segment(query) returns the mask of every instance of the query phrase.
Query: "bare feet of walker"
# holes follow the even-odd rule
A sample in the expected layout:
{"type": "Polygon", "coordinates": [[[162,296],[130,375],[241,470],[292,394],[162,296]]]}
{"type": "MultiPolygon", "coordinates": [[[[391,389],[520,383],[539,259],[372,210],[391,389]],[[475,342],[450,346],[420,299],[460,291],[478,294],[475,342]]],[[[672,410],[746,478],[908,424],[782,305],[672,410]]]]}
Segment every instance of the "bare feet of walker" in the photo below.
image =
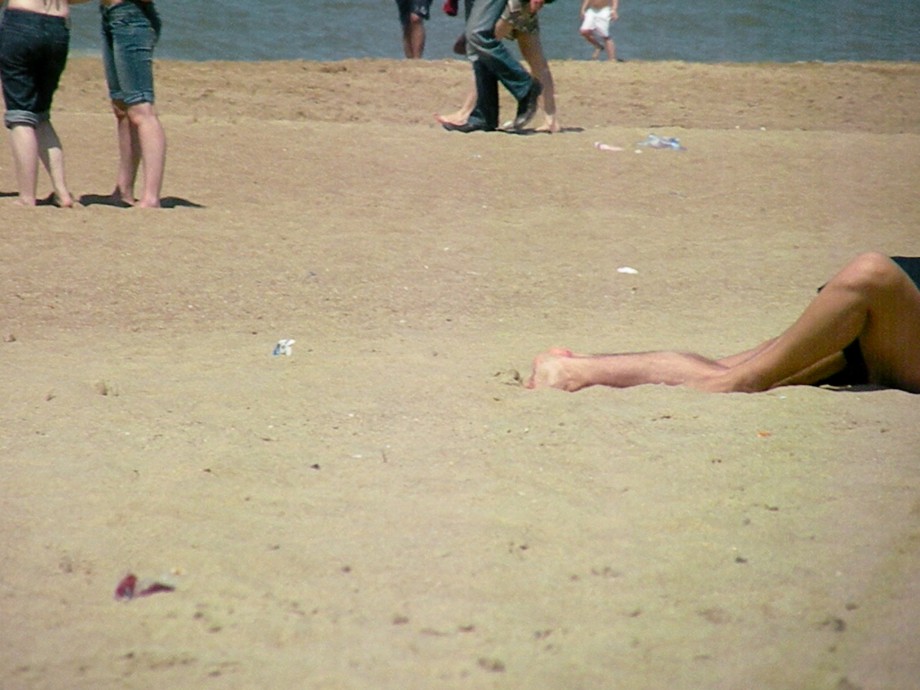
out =
{"type": "Polygon", "coordinates": [[[558,120],[553,116],[547,115],[544,123],[535,129],[536,132],[541,133],[559,133],[562,129],[558,120]]]}
{"type": "Polygon", "coordinates": [[[443,125],[447,124],[448,125],[461,126],[467,123],[469,115],[461,111],[457,111],[457,112],[445,115],[435,114],[435,120],[439,123],[443,125]]]}

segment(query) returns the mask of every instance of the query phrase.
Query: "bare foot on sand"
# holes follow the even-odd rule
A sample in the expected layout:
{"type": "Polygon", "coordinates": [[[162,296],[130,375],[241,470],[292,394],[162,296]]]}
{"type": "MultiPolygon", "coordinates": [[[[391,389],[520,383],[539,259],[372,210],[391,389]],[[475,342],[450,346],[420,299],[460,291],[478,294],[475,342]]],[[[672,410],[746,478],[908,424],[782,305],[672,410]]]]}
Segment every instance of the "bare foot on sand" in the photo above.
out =
{"type": "Polygon", "coordinates": [[[551,116],[547,116],[544,122],[541,126],[537,127],[535,131],[542,133],[558,133],[562,129],[560,124],[556,118],[551,116]]]}
{"type": "Polygon", "coordinates": [[[38,202],[38,205],[47,206],[54,206],[60,208],[73,208],[75,204],[74,197],[68,192],[66,191],[61,194],[54,192],[47,197],[38,202]]]}
{"type": "Polygon", "coordinates": [[[468,115],[462,111],[457,111],[457,112],[446,115],[435,114],[435,120],[442,125],[447,124],[458,126],[466,125],[468,120],[468,115]]]}
{"type": "Polygon", "coordinates": [[[577,391],[581,386],[571,379],[567,371],[568,366],[575,357],[572,351],[564,348],[553,348],[535,357],[531,375],[524,384],[527,389],[554,388],[567,391],[577,391]]]}
{"type": "Polygon", "coordinates": [[[133,195],[128,195],[123,193],[116,187],[109,197],[114,204],[120,206],[136,206],[137,200],[133,195]]]}

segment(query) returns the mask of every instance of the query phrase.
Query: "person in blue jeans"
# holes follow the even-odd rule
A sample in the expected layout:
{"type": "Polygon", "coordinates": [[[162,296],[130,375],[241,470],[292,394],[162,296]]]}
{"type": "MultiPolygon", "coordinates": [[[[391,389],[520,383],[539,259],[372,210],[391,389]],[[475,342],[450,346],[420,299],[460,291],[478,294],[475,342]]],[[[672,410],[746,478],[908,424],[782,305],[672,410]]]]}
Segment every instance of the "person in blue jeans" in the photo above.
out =
{"type": "MultiPolygon", "coordinates": [[[[523,128],[534,116],[542,88],[540,82],[529,74],[511,54],[506,46],[495,34],[495,27],[505,8],[508,0],[474,0],[468,11],[466,27],[466,42],[467,56],[472,63],[477,92],[476,106],[465,124],[441,123],[449,131],[471,132],[476,131],[493,131],[498,128],[499,118],[498,82],[502,83],[518,101],[517,112],[512,124],[515,129],[523,128]]],[[[544,4],[545,0],[529,0],[531,13],[537,13],[544,4]]]]}
{"type": "MultiPolygon", "coordinates": [[[[50,119],[50,110],[53,97],[66,64],[70,35],[68,23],[70,1],[66,0],[9,0],[0,25],[0,70],[5,106],[4,123],[9,132],[18,192],[17,205],[35,207],[39,161],[45,166],[51,179],[53,191],[49,201],[61,207],[73,207],[74,201],[65,181],[63,149],[50,119]]],[[[85,0],[71,0],[75,4],[85,0]]]]}
{"type": "Polygon", "coordinates": [[[102,17],[103,57],[104,68],[113,110],[116,119],[119,154],[119,162],[113,199],[121,204],[150,208],[159,207],[165,166],[166,148],[165,133],[156,112],[153,78],[153,51],[160,34],[160,21],[152,0],[101,0],[100,9],[102,17]],[[134,188],[138,170],[143,165],[143,185],[140,197],[135,199],[134,188]]]}

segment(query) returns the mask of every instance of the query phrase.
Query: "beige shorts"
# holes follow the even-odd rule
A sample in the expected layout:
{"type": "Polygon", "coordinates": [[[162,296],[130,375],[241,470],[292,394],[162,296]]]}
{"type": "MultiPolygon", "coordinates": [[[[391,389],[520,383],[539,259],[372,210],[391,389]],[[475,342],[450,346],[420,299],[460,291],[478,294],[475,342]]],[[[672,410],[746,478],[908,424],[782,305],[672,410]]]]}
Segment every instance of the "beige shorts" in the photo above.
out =
{"type": "Polygon", "coordinates": [[[530,13],[529,4],[528,0],[509,0],[500,18],[512,25],[512,30],[509,36],[510,39],[515,39],[521,34],[534,34],[539,32],[539,25],[537,16],[530,13]]]}

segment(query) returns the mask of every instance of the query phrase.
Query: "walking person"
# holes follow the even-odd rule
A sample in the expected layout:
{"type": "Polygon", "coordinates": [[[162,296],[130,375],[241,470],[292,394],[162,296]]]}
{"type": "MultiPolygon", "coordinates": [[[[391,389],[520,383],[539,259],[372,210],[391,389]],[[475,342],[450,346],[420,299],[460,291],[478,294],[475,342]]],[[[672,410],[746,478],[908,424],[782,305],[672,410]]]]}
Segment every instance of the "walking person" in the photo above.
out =
{"type": "MultiPolygon", "coordinates": [[[[507,0],[473,0],[467,19],[466,30],[466,43],[467,55],[473,66],[477,95],[476,106],[466,123],[458,125],[446,122],[441,125],[449,131],[469,132],[478,131],[493,131],[498,128],[499,118],[498,82],[502,83],[511,93],[518,103],[513,125],[516,130],[522,128],[534,117],[542,89],[540,82],[529,74],[511,54],[508,49],[495,33],[495,27],[506,7],[507,0]]],[[[530,14],[535,14],[544,6],[544,0],[529,0],[530,14]]]]}
{"type": "Polygon", "coordinates": [[[606,52],[607,58],[611,61],[616,60],[616,50],[615,45],[610,35],[610,24],[618,20],[618,8],[619,0],[583,0],[580,12],[582,21],[579,31],[586,41],[592,45],[594,49],[592,59],[598,59],[602,51],[606,52]]]}
{"type": "MultiPolygon", "coordinates": [[[[562,130],[556,114],[555,88],[552,74],[541,44],[538,16],[530,13],[527,0],[507,0],[507,5],[495,29],[495,36],[502,40],[508,39],[517,41],[522,55],[530,68],[530,72],[537,78],[543,88],[540,98],[546,118],[543,124],[536,128],[537,132],[555,133],[562,130]]],[[[462,125],[467,123],[476,103],[477,95],[474,81],[473,87],[459,110],[447,115],[435,115],[436,120],[442,124],[462,125]]],[[[460,41],[465,42],[465,37],[461,36],[460,41]]],[[[512,125],[508,123],[502,127],[512,125]]]]}
{"type": "Polygon", "coordinates": [[[100,0],[100,9],[102,17],[103,63],[117,129],[119,159],[113,200],[123,204],[150,208],[159,207],[165,166],[166,138],[156,110],[153,75],[153,52],[160,35],[161,24],[153,0],[100,0]],[[139,167],[143,173],[143,183],[140,198],[135,198],[134,189],[139,167]]]}

